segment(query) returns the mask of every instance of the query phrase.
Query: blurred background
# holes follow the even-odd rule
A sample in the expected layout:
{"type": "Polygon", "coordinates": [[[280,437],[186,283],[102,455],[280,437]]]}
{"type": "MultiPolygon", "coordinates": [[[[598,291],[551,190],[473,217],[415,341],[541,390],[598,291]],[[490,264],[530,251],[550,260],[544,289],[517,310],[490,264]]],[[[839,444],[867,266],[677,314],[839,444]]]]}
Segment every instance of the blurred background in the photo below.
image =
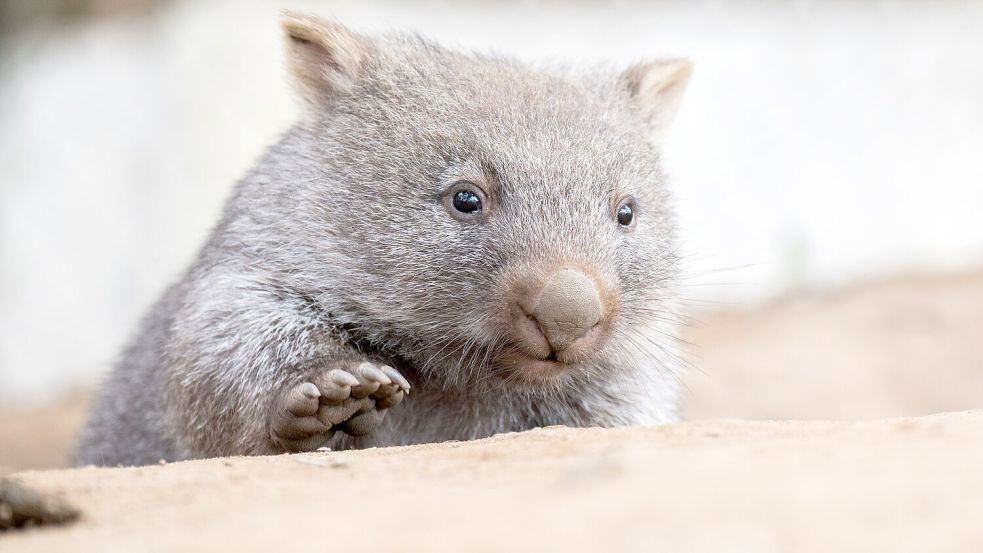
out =
{"type": "Polygon", "coordinates": [[[688,56],[697,68],[665,150],[688,259],[684,309],[690,321],[687,417],[794,418],[857,418],[896,416],[983,407],[983,30],[983,2],[825,2],[797,1],[521,2],[377,1],[6,0],[0,3],[0,466],[62,465],[90,391],[155,298],[190,262],[236,180],[294,119],[297,110],[286,82],[277,17],[281,8],[311,11],[367,32],[395,29],[416,30],[451,47],[514,55],[525,60],[623,64],[658,56],[688,56]]]}

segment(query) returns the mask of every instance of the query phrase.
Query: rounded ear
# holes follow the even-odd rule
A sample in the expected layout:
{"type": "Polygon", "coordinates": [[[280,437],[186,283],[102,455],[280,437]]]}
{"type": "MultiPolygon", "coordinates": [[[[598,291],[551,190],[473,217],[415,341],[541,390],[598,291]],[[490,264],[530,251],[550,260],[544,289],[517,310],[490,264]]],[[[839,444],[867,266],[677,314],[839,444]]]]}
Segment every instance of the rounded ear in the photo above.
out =
{"type": "Polygon", "coordinates": [[[350,30],[338,23],[303,14],[284,12],[280,22],[286,36],[286,56],[289,70],[293,78],[295,90],[307,103],[310,108],[322,106],[338,94],[349,90],[361,74],[363,65],[371,45],[369,39],[350,30]]]}
{"type": "Polygon", "coordinates": [[[678,107],[692,71],[692,65],[687,59],[664,59],[638,64],[630,67],[622,73],[621,78],[639,115],[658,132],[664,131],[671,123],[678,107]]]}

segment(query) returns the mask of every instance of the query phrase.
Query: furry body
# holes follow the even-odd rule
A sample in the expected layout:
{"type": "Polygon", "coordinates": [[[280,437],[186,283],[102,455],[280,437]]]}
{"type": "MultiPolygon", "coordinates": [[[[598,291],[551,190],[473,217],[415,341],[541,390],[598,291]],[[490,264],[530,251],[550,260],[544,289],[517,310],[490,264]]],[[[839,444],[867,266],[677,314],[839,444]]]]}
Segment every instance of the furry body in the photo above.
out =
{"type": "Polygon", "coordinates": [[[574,74],[537,70],[511,60],[450,52],[413,36],[393,35],[369,39],[333,24],[305,18],[287,32],[294,41],[289,60],[308,110],[236,187],[219,223],[187,273],[157,302],[99,393],[79,449],[79,463],[132,465],[211,456],[278,453],[285,450],[271,435],[271,415],[285,391],[329,366],[366,360],[396,368],[412,385],[412,392],[369,433],[357,437],[336,431],[325,444],[333,449],[470,439],[546,425],[607,426],[660,423],[675,420],[678,393],[671,339],[677,269],[673,224],[653,131],[652,102],[638,97],[647,84],[628,73],[574,74]],[[517,349],[509,337],[505,299],[522,283],[560,264],[582,267],[611,292],[612,318],[604,342],[555,375],[527,374],[501,359],[517,349]],[[493,209],[484,224],[463,224],[448,216],[438,198],[444,188],[460,179],[488,182],[493,209]],[[625,233],[611,221],[611,203],[618,194],[631,194],[640,205],[637,226],[625,233]]]}

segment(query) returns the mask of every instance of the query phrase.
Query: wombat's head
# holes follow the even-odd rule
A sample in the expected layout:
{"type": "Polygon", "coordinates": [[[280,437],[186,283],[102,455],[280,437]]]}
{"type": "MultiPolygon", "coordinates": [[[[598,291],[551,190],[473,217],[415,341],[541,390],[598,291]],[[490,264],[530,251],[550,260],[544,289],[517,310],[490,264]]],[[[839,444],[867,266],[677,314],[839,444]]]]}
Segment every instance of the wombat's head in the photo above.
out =
{"type": "Polygon", "coordinates": [[[451,385],[490,382],[526,389],[556,389],[575,381],[664,362],[664,336],[676,273],[672,222],[654,135],[667,124],[691,69],[687,61],[669,60],[636,65],[623,72],[546,72],[504,59],[451,52],[418,38],[398,35],[370,38],[313,17],[286,15],[289,67],[306,108],[291,155],[304,167],[290,218],[305,221],[293,247],[304,252],[300,271],[322,288],[319,301],[335,322],[451,385]]]}

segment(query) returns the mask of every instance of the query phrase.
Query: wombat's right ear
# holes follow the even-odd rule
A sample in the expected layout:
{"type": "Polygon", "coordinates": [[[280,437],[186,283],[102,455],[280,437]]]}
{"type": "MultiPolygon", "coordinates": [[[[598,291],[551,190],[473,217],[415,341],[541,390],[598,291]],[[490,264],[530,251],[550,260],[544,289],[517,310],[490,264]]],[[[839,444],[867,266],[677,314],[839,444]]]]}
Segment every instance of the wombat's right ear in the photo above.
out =
{"type": "Polygon", "coordinates": [[[350,89],[361,73],[364,60],[371,43],[367,38],[351,31],[342,25],[312,16],[290,12],[283,12],[281,24],[286,36],[287,62],[298,93],[313,109],[323,106],[339,93],[350,89]]]}
{"type": "Polygon", "coordinates": [[[635,65],[627,69],[622,75],[622,82],[626,87],[639,115],[660,135],[672,121],[692,72],[692,64],[686,59],[663,59],[635,65]]]}

